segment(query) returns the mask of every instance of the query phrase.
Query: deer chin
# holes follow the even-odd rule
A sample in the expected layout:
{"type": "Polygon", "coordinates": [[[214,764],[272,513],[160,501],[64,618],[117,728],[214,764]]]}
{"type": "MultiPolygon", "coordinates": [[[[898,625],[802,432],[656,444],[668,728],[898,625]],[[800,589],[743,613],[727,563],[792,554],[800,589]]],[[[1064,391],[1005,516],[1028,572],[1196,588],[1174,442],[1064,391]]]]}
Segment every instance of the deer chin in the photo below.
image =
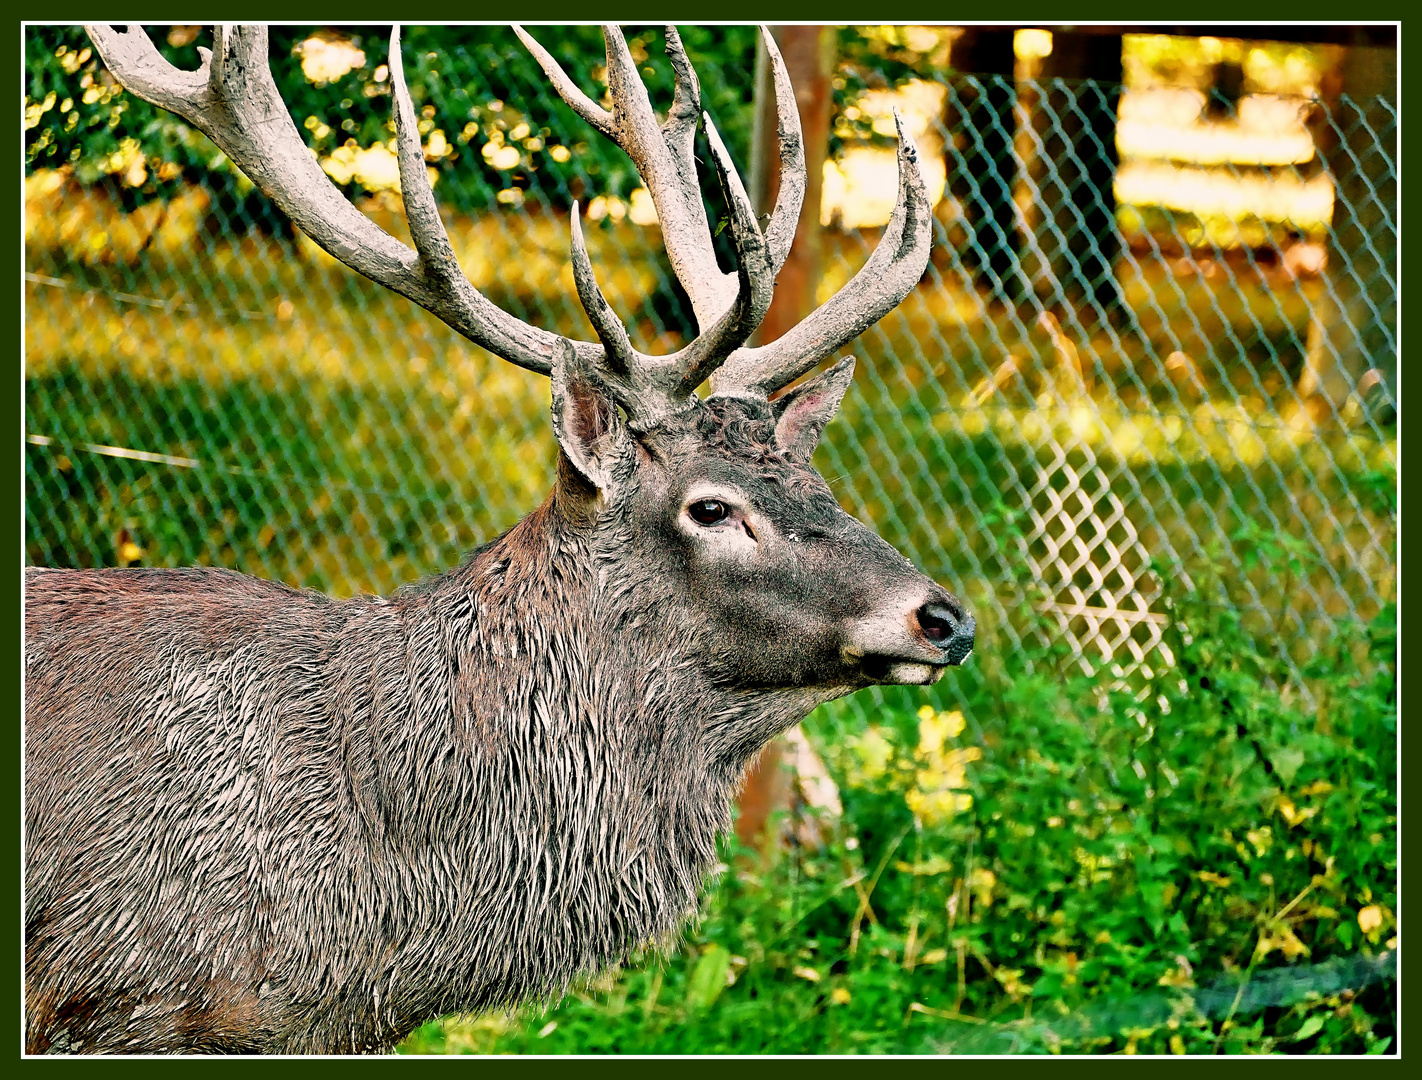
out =
{"type": "Polygon", "coordinates": [[[890,663],[881,682],[890,685],[932,685],[941,679],[947,666],[905,661],[890,663]]]}

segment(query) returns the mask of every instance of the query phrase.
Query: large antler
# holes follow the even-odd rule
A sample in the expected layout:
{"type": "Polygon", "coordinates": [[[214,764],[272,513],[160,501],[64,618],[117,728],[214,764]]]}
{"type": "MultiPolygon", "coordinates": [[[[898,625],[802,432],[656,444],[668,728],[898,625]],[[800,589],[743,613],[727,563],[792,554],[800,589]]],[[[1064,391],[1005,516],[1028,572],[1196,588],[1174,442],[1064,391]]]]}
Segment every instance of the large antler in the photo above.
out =
{"type": "MultiPolygon", "coordinates": [[[[900,192],[893,218],[876,252],[848,286],[783,338],[761,348],[743,347],[770,305],[775,275],[788,255],[806,189],[804,154],[793,90],[774,40],[762,29],[774,76],[782,166],[779,198],[764,235],[733,164],[710,118],[700,111],[700,87],[675,28],[667,27],[667,49],[675,77],[674,99],[666,120],[659,124],[620,28],[605,25],[610,113],[581,92],[551,56],[521,28],[514,28],[572,109],[629,153],[653,198],[672,266],[691,299],[701,334],[677,353],[659,357],[638,353],[596,284],[575,205],[572,217],[572,256],[579,297],[602,344],[570,341],[579,360],[600,370],[634,426],[643,429],[692,404],[695,388],[710,375],[715,393],[766,396],[807,372],[898,304],[917,281],[927,260],[930,235],[929,206],[912,144],[900,126],[900,192]],[[720,272],[697,178],[694,151],[698,115],[703,117],[711,156],[726,198],[738,266],[735,274],[720,272]]],[[[140,27],[89,26],[88,33],[112,74],[135,95],[178,114],[208,135],[308,236],[342,262],[424,307],[475,343],[521,367],[547,374],[564,338],[524,323],[493,305],[469,283],[458,266],[434,200],[401,62],[398,25],[392,29],[390,61],[401,185],[415,251],[383,232],[342,196],[304,144],[271,78],[265,26],[219,26],[197,72],[183,72],[166,62],[140,27]]]]}

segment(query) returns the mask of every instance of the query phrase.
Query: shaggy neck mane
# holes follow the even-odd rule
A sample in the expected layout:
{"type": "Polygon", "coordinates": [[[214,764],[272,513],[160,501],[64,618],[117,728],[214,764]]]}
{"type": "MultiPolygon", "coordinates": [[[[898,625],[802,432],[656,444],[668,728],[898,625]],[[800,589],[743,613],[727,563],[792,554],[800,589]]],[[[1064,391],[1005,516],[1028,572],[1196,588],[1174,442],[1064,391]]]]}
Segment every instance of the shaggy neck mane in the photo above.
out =
{"type": "Polygon", "coordinates": [[[365,811],[376,873],[384,869],[388,914],[370,950],[376,982],[392,979],[387,1037],[435,1012],[479,1009],[562,992],[570,982],[647,945],[668,945],[695,910],[698,893],[715,860],[715,838],[730,826],[729,802],[743,773],[747,753],[717,745],[716,731],[752,714],[768,729],[780,730],[806,712],[798,694],[738,693],[708,687],[695,668],[695,642],[677,634],[666,587],[607,572],[621,530],[578,528],[552,499],[454,571],[396,594],[390,602],[401,622],[403,651],[385,656],[371,683],[391,690],[373,703],[372,761],[351,773],[372,778],[355,800],[365,811]]]}

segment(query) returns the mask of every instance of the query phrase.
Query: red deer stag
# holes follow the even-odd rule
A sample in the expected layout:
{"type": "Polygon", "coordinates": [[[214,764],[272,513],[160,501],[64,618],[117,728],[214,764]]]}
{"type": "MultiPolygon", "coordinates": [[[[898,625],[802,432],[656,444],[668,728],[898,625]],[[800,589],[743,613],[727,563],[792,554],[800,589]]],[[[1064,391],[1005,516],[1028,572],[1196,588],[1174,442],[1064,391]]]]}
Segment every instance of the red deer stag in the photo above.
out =
{"type": "Polygon", "coordinates": [[[957,600],[839,507],[809,458],[852,378],[849,359],[769,400],[894,308],[920,278],[930,251],[930,209],[911,143],[900,127],[898,205],[877,251],[844,290],[774,343],[747,348],[790,245],[804,191],[803,151],[790,83],[770,36],[783,167],[779,201],[763,233],[710,118],[704,132],[730,208],[737,270],[718,270],[693,160],[700,110],[698,82],[674,28],[665,31],[676,94],[659,124],[620,29],[605,27],[610,112],[583,94],[538,43],[517,30],[566,102],[631,156],[654,200],[672,266],[691,300],[701,334],[672,356],[639,353],[598,288],[574,210],[571,250],[578,294],[599,342],[569,340],[519,321],[488,302],[459,271],[429,185],[395,30],[389,59],[404,198],[415,251],[384,233],[339,195],[303,142],[272,81],[263,26],[218,27],[197,72],[169,66],[141,28],[88,30],[106,65],[127,89],[198,126],[318,244],[360,272],[423,306],[485,350],[551,377],[557,482],[542,506],[457,568],[384,598],[333,599],[220,569],[28,570],[26,578],[25,1017],[28,1052],[355,1052],[386,1048],[434,1016],[548,998],[642,945],[670,943],[695,907],[747,765],[767,743],[821,703],[874,683],[929,684],[971,652],[975,624],[957,600]]]}

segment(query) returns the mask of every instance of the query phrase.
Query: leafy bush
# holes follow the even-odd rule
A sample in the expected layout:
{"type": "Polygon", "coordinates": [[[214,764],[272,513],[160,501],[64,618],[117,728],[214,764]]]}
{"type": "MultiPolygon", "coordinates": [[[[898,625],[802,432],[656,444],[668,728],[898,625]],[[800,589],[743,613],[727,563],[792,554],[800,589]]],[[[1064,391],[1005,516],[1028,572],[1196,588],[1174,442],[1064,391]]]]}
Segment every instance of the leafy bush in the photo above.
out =
{"type": "Polygon", "coordinates": [[[897,690],[838,702],[808,720],[841,787],[845,815],[826,848],[791,848],[767,864],[731,843],[700,922],[674,956],[641,958],[550,1008],[429,1024],[403,1044],[404,1052],[837,1053],[980,1051],[1176,1053],[1381,1053],[1395,1034],[1396,788],[1395,611],[1338,638],[1309,671],[1309,693],[1278,680],[1275,654],[1243,629],[1221,574],[1197,571],[1198,592],[1170,597],[1168,639],[1176,665],[1144,673],[1133,688],[1077,674],[1050,656],[1004,658],[995,675],[944,681],[928,698],[897,690]],[[955,704],[985,721],[969,725],[955,704]]]}

